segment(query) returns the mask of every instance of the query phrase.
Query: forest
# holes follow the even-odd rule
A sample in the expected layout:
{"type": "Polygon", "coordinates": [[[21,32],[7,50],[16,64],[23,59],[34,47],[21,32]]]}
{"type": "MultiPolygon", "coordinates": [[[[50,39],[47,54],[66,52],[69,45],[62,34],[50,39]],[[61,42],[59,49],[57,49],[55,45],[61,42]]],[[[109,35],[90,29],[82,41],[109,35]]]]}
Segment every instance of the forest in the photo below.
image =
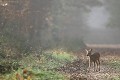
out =
{"type": "Polygon", "coordinates": [[[120,80],[120,58],[119,60],[120,52],[120,23],[120,18],[119,14],[120,0],[0,0],[0,80],[120,80]],[[92,48],[93,52],[97,51],[101,53],[100,59],[101,65],[100,64],[101,70],[100,72],[95,72],[91,69],[88,73],[88,63],[89,58],[86,55],[85,49],[89,49],[92,48]],[[107,47],[101,46],[103,47],[97,47],[100,45],[106,45],[107,47]]]}

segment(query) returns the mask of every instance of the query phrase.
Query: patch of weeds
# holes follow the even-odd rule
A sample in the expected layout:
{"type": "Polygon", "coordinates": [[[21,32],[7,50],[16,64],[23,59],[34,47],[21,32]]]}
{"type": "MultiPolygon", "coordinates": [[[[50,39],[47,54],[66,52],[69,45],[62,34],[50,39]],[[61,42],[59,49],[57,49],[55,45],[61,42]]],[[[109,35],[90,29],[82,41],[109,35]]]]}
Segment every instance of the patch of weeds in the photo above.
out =
{"type": "Polygon", "coordinates": [[[112,66],[112,68],[120,70],[120,61],[112,61],[107,64],[110,65],[111,68],[112,66]]]}
{"type": "Polygon", "coordinates": [[[71,62],[76,59],[76,57],[72,55],[67,53],[67,52],[59,50],[53,50],[55,51],[50,51],[45,53],[44,56],[45,54],[47,61],[46,59],[47,63],[46,61],[45,65],[48,69],[49,68],[54,68],[62,66],[66,64],[67,63],[71,62]]]}
{"type": "Polygon", "coordinates": [[[52,71],[48,70],[50,71],[44,70],[36,70],[38,69],[34,70],[36,69],[33,70],[35,74],[35,79],[38,80],[67,80],[64,78],[66,77],[61,74],[55,71],[52,71]]]}
{"type": "Polygon", "coordinates": [[[16,80],[16,78],[15,73],[10,73],[12,74],[7,74],[3,76],[2,80],[16,80]]]}
{"type": "Polygon", "coordinates": [[[111,78],[111,80],[120,80],[120,76],[115,77],[111,78]]]}
{"type": "Polygon", "coordinates": [[[62,61],[71,61],[75,59],[74,57],[67,53],[58,54],[54,53],[53,55],[52,53],[52,57],[62,61]]]}
{"type": "Polygon", "coordinates": [[[23,57],[21,61],[19,63],[23,65],[23,67],[27,67],[38,66],[39,68],[40,62],[39,64],[39,60],[35,55],[31,54],[32,55],[29,55],[25,57],[23,57]]]}
{"type": "Polygon", "coordinates": [[[18,62],[17,61],[9,60],[4,60],[0,62],[0,74],[4,74],[12,72],[14,70],[18,70],[18,69],[20,66],[18,62]]]}
{"type": "Polygon", "coordinates": [[[29,69],[25,69],[27,70],[25,73],[25,70],[24,72],[25,68],[24,70],[20,69],[17,71],[13,72],[10,74],[6,74],[2,76],[1,75],[2,80],[18,80],[18,78],[21,78],[22,80],[26,78],[28,78],[25,80],[67,80],[67,76],[66,78],[64,75],[59,73],[55,71],[48,70],[44,70],[36,68],[32,69],[33,68],[29,69]]]}
{"type": "Polygon", "coordinates": [[[72,61],[77,58],[70,53],[71,52],[66,52],[66,51],[59,49],[61,50],[55,50],[46,52],[46,54],[50,54],[47,56],[50,56],[55,59],[62,61],[66,61],[64,62],[68,61],[72,61]]]}
{"type": "MultiPolygon", "coordinates": [[[[71,62],[77,58],[72,55],[67,53],[68,52],[62,51],[57,51],[57,49],[55,53],[54,51],[45,52],[39,56],[39,57],[34,54],[31,54],[27,56],[24,56],[19,63],[20,64],[22,65],[22,68],[18,67],[20,68],[16,71],[12,71],[11,73],[4,75],[5,79],[6,80],[16,80],[15,77],[16,77],[16,73],[20,74],[21,76],[22,74],[22,69],[27,68],[27,70],[31,71],[33,75],[32,79],[35,80],[67,80],[67,79],[64,75],[59,73],[60,72],[55,71],[54,68],[56,68],[60,67],[64,65],[68,62],[71,62]]],[[[14,62],[13,65],[16,65],[16,62],[14,62]]]]}

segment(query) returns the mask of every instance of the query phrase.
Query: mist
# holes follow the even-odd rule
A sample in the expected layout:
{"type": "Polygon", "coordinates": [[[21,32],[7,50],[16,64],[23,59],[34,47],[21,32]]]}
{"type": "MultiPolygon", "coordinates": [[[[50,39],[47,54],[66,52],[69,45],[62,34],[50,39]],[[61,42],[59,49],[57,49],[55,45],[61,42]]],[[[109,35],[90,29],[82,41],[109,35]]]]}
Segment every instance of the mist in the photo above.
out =
{"type": "MultiPolygon", "coordinates": [[[[85,44],[118,44],[120,43],[119,38],[119,32],[118,28],[117,28],[113,26],[112,27],[108,25],[110,23],[112,15],[111,14],[110,9],[109,11],[108,6],[106,0],[101,0],[98,2],[103,5],[97,5],[99,6],[95,5],[99,3],[96,3],[95,4],[91,6],[91,4],[87,4],[83,2],[83,5],[86,7],[79,7],[78,8],[76,4],[75,6],[76,2],[73,2],[74,6],[70,8],[72,9],[66,8],[61,12],[61,15],[64,14],[63,17],[60,18],[56,17],[55,20],[59,22],[52,23],[55,24],[62,26],[59,30],[60,30],[59,36],[62,33],[64,37],[61,38],[63,38],[68,37],[66,38],[73,39],[81,39],[83,40],[85,44]]],[[[69,2],[65,1],[64,5],[67,4],[69,4],[69,2]]],[[[70,5],[72,6],[72,4],[70,5]]],[[[82,0],[81,1],[82,3],[82,0]]]]}
{"type": "Polygon", "coordinates": [[[41,80],[82,80],[80,79],[87,80],[113,80],[120,79],[120,76],[117,74],[120,74],[120,63],[119,65],[120,59],[120,9],[119,11],[120,5],[120,0],[0,0],[0,77],[3,80],[9,79],[10,80],[41,80]],[[93,61],[94,65],[90,66],[93,61]]]}
{"type": "MultiPolygon", "coordinates": [[[[84,39],[87,45],[88,44],[118,44],[120,43],[119,38],[120,37],[119,34],[119,28],[117,28],[113,26],[111,27],[107,25],[110,23],[111,16],[112,16],[106,6],[106,5],[104,5],[100,7],[95,7],[91,8],[91,11],[88,15],[87,20],[87,24],[89,28],[89,32],[84,38],[84,39]]],[[[105,1],[101,1],[104,3],[105,4],[105,1]]]]}
{"type": "Polygon", "coordinates": [[[27,1],[21,2],[16,4],[16,2],[10,2],[4,3],[6,2],[1,3],[1,16],[0,14],[1,20],[1,26],[2,26],[0,30],[1,32],[1,36],[5,36],[5,37],[9,35],[11,39],[8,40],[12,40],[15,39],[21,41],[19,42],[24,42],[26,48],[27,47],[34,47],[38,49],[39,49],[39,47],[49,48],[53,48],[66,46],[69,47],[69,45],[73,45],[72,43],[78,44],[76,43],[80,42],[78,46],[81,46],[80,43],[84,44],[118,44],[120,43],[119,38],[119,32],[120,34],[119,27],[119,11],[117,10],[119,7],[116,2],[117,1],[113,1],[107,2],[107,0],[77,0],[73,2],[72,0],[60,0],[58,1],[54,0],[48,1],[50,0],[42,1],[37,1],[39,0],[31,1],[33,0],[27,1]],[[7,4],[6,7],[2,5],[7,4]],[[114,7],[113,4],[117,4],[114,7]]]}
{"type": "Polygon", "coordinates": [[[89,14],[87,18],[87,25],[92,29],[99,29],[106,28],[107,23],[108,25],[110,15],[107,11],[104,6],[100,7],[94,7],[92,8],[90,13],[89,14]]]}
{"type": "MultiPolygon", "coordinates": [[[[112,14],[106,0],[100,0],[97,2],[96,0],[96,4],[94,1],[93,5],[91,2],[90,4],[85,2],[82,0],[80,1],[71,3],[67,1],[64,2],[64,7],[62,9],[58,8],[58,9],[62,11],[56,15],[62,16],[60,17],[55,17],[54,15],[53,24],[54,24],[58,26],[59,33],[58,34],[60,37],[61,35],[60,40],[63,41],[69,39],[69,40],[76,39],[81,39],[86,44],[118,44],[120,43],[119,38],[119,32],[120,32],[118,27],[116,27],[109,25],[111,23],[111,19],[113,15],[112,14]],[[82,3],[78,6],[77,3],[81,3],[80,2],[82,3]],[[71,8],[68,8],[69,7],[71,8]]],[[[54,3],[53,6],[54,8],[54,4],[58,4],[59,3],[54,3]]],[[[92,2],[92,1],[93,0],[89,1],[92,2]]]]}

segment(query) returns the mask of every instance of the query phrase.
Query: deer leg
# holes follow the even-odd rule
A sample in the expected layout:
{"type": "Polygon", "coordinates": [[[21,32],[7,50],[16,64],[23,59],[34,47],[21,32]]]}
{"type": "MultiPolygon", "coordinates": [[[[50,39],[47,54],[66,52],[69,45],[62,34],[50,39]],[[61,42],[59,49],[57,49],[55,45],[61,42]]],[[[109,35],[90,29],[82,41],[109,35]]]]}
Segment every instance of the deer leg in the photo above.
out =
{"type": "Polygon", "coordinates": [[[94,72],[95,70],[95,65],[96,67],[95,63],[97,62],[92,63],[94,64],[94,72]]]}
{"type": "Polygon", "coordinates": [[[100,71],[100,61],[98,59],[96,62],[97,66],[97,69],[96,72],[97,70],[100,71]]]}
{"type": "Polygon", "coordinates": [[[88,71],[90,71],[91,63],[90,58],[89,60],[89,64],[88,71]]]}
{"type": "Polygon", "coordinates": [[[99,63],[98,60],[96,61],[97,67],[96,71],[98,71],[99,67],[99,63]]]}
{"type": "Polygon", "coordinates": [[[89,58],[89,69],[91,66],[91,62],[89,58]]]}
{"type": "Polygon", "coordinates": [[[100,60],[98,60],[98,68],[100,72],[100,60]]]}

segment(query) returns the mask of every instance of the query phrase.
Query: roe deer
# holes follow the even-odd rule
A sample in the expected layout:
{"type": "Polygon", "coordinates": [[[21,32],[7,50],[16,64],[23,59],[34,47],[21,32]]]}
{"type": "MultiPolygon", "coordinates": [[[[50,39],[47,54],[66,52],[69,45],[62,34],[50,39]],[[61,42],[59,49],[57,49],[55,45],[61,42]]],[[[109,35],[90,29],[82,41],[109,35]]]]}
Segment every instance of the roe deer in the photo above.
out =
{"type": "Polygon", "coordinates": [[[98,68],[99,72],[100,70],[100,53],[96,52],[97,53],[92,53],[92,49],[89,50],[85,49],[87,53],[87,56],[89,56],[89,68],[90,68],[92,61],[94,65],[94,72],[95,70],[96,65],[97,63],[97,67],[96,72],[98,68]]]}

